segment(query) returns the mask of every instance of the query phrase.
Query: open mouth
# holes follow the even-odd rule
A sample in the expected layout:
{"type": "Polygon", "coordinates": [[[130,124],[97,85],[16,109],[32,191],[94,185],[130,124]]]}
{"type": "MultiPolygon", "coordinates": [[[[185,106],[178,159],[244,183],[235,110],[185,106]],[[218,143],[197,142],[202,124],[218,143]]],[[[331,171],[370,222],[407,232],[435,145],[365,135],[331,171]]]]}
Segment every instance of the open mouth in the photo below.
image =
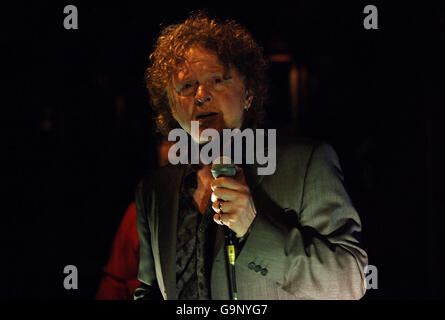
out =
{"type": "Polygon", "coordinates": [[[200,114],[195,118],[198,120],[208,118],[216,115],[219,113],[213,112],[208,112],[200,114]]]}

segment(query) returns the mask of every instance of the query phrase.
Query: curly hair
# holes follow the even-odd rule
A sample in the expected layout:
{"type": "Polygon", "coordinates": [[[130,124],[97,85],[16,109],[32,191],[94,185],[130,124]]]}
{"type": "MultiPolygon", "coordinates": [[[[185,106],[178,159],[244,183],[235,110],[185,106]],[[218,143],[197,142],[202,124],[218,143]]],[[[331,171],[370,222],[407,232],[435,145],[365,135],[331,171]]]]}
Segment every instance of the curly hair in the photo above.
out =
{"type": "Polygon", "coordinates": [[[235,67],[244,80],[245,87],[253,97],[251,108],[246,112],[243,127],[256,128],[263,124],[265,116],[265,109],[264,105],[268,95],[268,84],[266,72],[268,64],[263,55],[263,48],[257,44],[248,31],[234,20],[221,21],[209,18],[206,12],[200,11],[191,14],[184,22],[165,27],[161,32],[154,46],[154,50],[150,57],[150,64],[145,73],[146,86],[149,92],[157,130],[166,136],[170,130],[179,127],[172,114],[169,102],[168,91],[173,75],[185,61],[184,55],[191,46],[198,45],[215,53],[225,68],[235,67]]]}

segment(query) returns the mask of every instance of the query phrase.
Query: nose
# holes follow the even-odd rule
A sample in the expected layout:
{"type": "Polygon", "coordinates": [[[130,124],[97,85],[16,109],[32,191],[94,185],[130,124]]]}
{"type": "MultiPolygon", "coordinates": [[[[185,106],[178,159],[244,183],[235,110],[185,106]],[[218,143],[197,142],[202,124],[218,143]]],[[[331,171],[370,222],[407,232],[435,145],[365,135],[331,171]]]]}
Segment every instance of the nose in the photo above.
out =
{"type": "Polygon", "coordinates": [[[204,85],[200,85],[197,89],[195,96],[195,100],[194,102],[196,106],[201,106],[206,102],[211,101],[211,97],[209,92],[206,89],[204,85]]]}

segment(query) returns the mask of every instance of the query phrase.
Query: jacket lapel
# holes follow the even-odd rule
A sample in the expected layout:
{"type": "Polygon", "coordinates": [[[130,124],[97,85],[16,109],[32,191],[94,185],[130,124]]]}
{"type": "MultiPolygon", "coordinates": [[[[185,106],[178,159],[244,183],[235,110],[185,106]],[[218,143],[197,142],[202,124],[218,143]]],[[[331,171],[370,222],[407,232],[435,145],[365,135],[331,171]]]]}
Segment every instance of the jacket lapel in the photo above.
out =
{"type": "Polygon", "coordinates": [[[176,299],[176,253],[177,227],[178,207],[180,187],[186,167],[185,165],[172,165],[163,168],[160,170],[156,180],[157,186],[157,197],[156,216],[158,217],[157,242],[159,252],[161,271],[165,289],[164,296],[167,300],[176,299]]]}

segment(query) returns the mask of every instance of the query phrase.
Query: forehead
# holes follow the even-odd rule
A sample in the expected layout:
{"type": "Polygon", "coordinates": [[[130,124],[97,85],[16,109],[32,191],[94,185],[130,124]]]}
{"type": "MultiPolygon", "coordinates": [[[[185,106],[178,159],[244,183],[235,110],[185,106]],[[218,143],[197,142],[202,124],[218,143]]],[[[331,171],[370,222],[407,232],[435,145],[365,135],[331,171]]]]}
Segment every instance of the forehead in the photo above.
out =
{"type": "Polygon", "coordinates": [[[187,50],[184,56],[185,60],[183,65],[179,66],[178,70],[175,75],[175,77],[178,81],[182,80],[193,73],[198,72],[220,72],[224,71],[224,66],[219,59],[217,55],[213,52],[209,50],[205,49],[201,47],[193,46],[187,50]]]}

